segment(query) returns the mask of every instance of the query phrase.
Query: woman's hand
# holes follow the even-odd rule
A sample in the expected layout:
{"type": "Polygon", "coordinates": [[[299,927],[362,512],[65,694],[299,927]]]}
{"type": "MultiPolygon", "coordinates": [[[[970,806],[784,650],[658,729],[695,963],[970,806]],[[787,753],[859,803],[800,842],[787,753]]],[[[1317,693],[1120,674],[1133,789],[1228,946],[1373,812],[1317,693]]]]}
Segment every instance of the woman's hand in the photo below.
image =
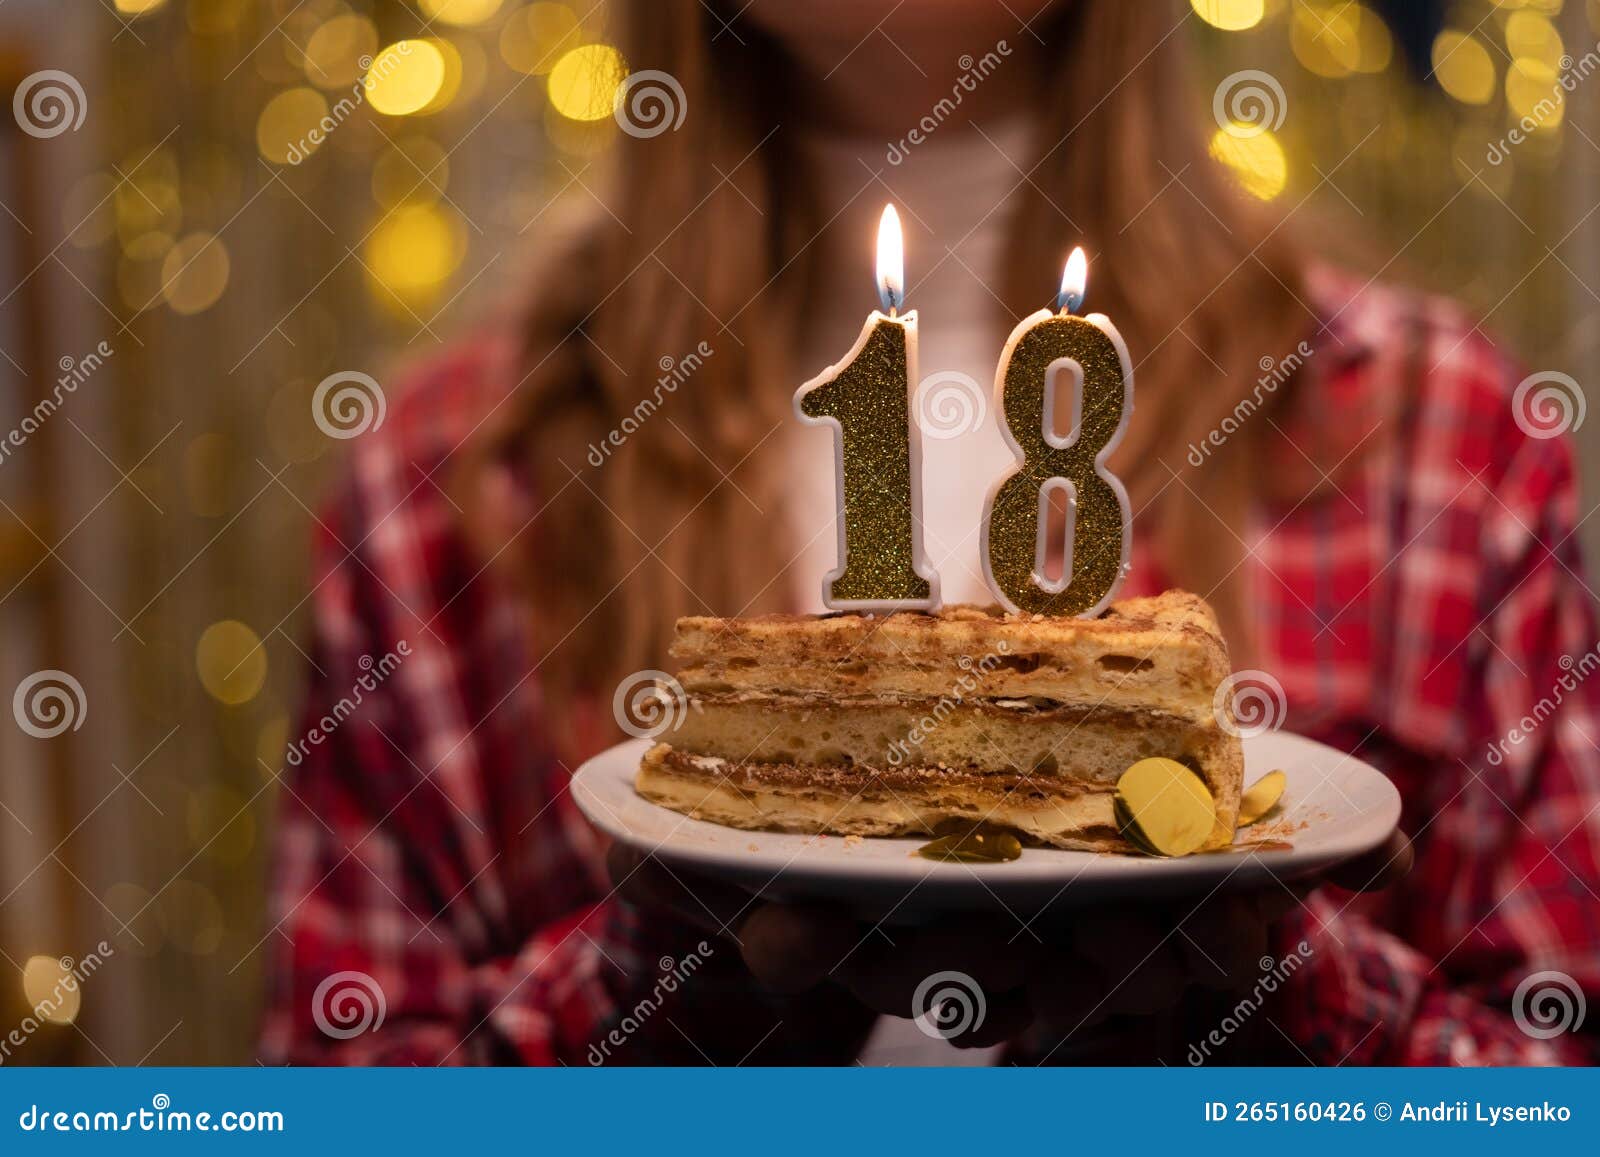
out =
{"type": "Polygon", "coordinates": [[[1247,987],[1260,973],[1272,925],[1324,881],[1360,892],[1384,888],[1409,872],[1412,856],[1409,840],[1397,832],[1378,850],[1335,867],[1321,878],[1288,886],[1271,881],[1258,890],[1215,894],[1200,902],[1130,903],[1071,910],[1064,922],[1023,926],[1013,917],[964,916],[911,928],[861,924],[837,905],[767,903],[729,885],[690,874],[614,844],[609,865],[621,895],[642,908],[668,909],[706,931],[735,941],[755,980],[774,992],[801,992],[832,978],[878,1013],[906,1017],[933,1010],[914,1008],[916,988],[939,971],[965,974],[982,990],[986,1013],[980,1026],[951,1040],[966,1048],[1001,1043],[1034,1023],[1064,1039],[1117,1016],[1150,1016],[1173,1010],[1184,990],[1195,987],[1226,991],[1247,987]]]}

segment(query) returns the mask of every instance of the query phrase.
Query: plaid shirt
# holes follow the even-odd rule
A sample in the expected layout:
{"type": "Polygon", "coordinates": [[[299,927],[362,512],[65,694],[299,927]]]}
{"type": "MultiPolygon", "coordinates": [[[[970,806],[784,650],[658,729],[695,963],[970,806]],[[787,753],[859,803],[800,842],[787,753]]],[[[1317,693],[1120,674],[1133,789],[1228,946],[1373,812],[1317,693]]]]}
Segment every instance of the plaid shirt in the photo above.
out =
{"type": "MultiPolygon", "coordinates": [[[[1407,881],[1379,896],[1322,889],[1277,929],[1280,954],[1305,939],[1314,950],[1277,996],[1264,1039],[1315,1064],[1513,1064],[1590,1062],[1594,1038],[1574,1032],[1538,1040],[1511,1013],[1518,984],[1538,971],[1564,972],[1594,1003],[1600,985],[1600,680],[1585,683],[1599,639],[1574,535],[1579,520],[1572,458],[1566,441],[1529,438],[1513,418],[1514,369],[1449,304],[1319,277],[1316,297],[1323,312],[1292,413],[1273,420],[1272,471],[1336,481],[1299,505],[1259,509],[1246,535],[1260,665],[1283,684],[1291,726],[1379,765],[1399,787],[1418,865],[1407,881]]],[[[272,904],[263,1058],[298,1063],[845,1063],[856,1055],[873,1018],[832,986],[799,998],[765,996],[746,979],[735,950],[641,917],[609,894],[601,840],[568,796],[569,770],[541,739],[537,657],[527,653],[515,602],[463,541],[458,516],[439,484],[456,450],[517,375],[504,340],[450,351],[393,398],[387,423],[356,441],[348,474],[318,525],[309,704],[283,796],[272,904]],[[382,1009],[382,1026],[358,1033],[339,1000],[359,984],[382,1009]],[[693,954],[693,979],[667,983],[693,954]]],[[[1138,542],[1130,594],[1161,588],[1159,570],[1138,542]]],[[[595,706],[594,749],[606,743],[595,706]]]]}

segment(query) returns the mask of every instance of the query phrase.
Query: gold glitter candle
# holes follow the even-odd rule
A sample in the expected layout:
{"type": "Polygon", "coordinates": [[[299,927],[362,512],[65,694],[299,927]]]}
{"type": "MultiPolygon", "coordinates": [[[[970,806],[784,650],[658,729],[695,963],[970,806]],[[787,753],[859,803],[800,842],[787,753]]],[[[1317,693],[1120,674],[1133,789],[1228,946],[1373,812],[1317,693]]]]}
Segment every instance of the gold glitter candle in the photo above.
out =
{"type": "Polygon", "coordinates": [[[1087,264],[1080,248],[1070,258],[1055,312],[1040,310],[1015,327],[1002,352],[996,379],[996,411],[1004,436],[1018,460],[1018,469],[1000,480],[989,497],[982,526],[981,554],[986,580],[1000,603],[1013,612],[1085,616],[1097,615],[1112,601],[1127,572],[1131,533],[1131,513],[1125,488],[1103,463],[1119,441],[1133,410],[1133,378],[1128,351],[1116,329],[1105,315],[1076,316],[1070,311],[1082,300],[1087,264]],[[1068,502],[1064,567],[1059,578],[1046,577],[1048,503],[1053,490],[1064,493],[1068,502]],[[1065,436],[1058,435],[1054,403],[1059,374],[1069,373],[1075,399],[1073,419],[1065,436]]]}
{"type": "Polygon", "coordinates": [[[833,426],[837,505],[838,565],[823,579],[822,600],[831,609],[869,612],[936,608],[939,604],[937,574],[928,566],[922,543],[920,438],[910,421],[910,391],[917,369],[917,314],[895,314],[903,296],[903,261],[899,222],[892,206],[887,206],[879,226],[878,280],[885,312],[873,311],[848,356],[802,386],[795,396],[795,409],[803,421],[833,426]]]}

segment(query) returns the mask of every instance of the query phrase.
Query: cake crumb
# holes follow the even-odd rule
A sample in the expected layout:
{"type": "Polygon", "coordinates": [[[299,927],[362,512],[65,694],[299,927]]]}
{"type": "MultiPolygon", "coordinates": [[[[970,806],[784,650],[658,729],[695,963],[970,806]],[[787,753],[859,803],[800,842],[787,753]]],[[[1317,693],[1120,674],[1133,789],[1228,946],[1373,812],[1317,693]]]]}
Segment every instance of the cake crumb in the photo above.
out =
{"type": "Polygon", "coordinates": [[[843,842],[845,846],[850,847],[856,846],[864,842],[862,836],[851,834],[845,836],[843,842]]]}
{"type": "Polygon", "coordinates": [[[747,850],[751,852],[757,852],[760,850],[758,845],[756,843],[752,842],[747,845],[747,850]]]}

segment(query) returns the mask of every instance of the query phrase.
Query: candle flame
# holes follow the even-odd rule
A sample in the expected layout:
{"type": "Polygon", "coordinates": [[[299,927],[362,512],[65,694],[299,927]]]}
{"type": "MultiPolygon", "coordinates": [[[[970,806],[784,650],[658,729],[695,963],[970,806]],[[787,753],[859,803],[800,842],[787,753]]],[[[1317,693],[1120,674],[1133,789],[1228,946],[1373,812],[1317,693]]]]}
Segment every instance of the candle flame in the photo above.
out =
{"type": "Polygon", "coordinates": [[[898,215],[893,205],[887,204],[880,219],[877,243],[877,276],[880,299],[884,310],[893,315],[904,302],[904,264],[902,231],[898,215]]]}
{"type": "Polygon", "coordinates": [[[1085,297],[1087,277],[1087,257],[1082,247],[1075,247],[1070,254],[1065,266],[1057,301],[1058,311],[1070,313],[1076,312],[1082,305],[1085,297]]]}

